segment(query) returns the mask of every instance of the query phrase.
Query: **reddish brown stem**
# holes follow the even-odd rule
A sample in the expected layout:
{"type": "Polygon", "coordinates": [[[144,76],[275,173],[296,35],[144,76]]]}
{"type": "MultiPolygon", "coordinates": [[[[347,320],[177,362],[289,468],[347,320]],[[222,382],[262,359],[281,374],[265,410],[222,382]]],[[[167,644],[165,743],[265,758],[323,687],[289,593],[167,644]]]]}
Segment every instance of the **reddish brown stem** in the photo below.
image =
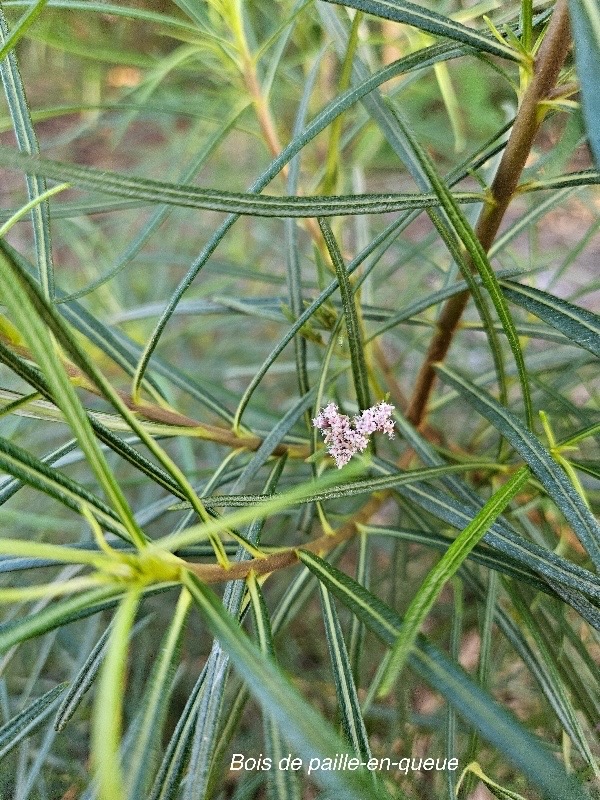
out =
{"type": "MultiPolygon", "coordinates": [[[[534,65],[534,73],[521,103],[505,149],[489,193],[489,199],[484,206],[475,228],[475,233],[486,252],[490,249],[516,188],[543,117],[540,101],[547,99],[554,88],[571,43],[569,20],[566,0],[558,0],[545,37],[534,65]]],[[[416,427],[424,423],[428,403],[435,380],[434,364],[444,359],[449,349],[470,296],[468,292],[464,292],[448,300],[439,318],[436,330],[417,378],[406,416],[416,427]]],[[[474,270],[472,262],[467,258],[468,267],[474,270]]]]}

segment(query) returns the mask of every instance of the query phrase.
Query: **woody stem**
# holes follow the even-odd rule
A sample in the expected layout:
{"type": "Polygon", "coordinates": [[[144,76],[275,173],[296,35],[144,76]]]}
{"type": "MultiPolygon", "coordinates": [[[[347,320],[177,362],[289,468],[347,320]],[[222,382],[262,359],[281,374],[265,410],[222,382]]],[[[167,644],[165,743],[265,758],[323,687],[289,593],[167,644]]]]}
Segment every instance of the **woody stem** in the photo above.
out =
{"type": "MultiPolygon", "coordinates": [[[[490,249],[506,211],[516,191],[518,182],[544,115],[540,103],[551,95],[570,46],[571,40],[567,4],[567,0],[558,0],[544,39],[534,64],[534,72],[516,116],[513,127],[486,201],[475,227],[475,233],[486,252],[490,249]]],[[[417,378],[406,416],[413,425],[418,426],[424,424],[429,399],[434,385],[435,377],[434,364],[445,359],[469,299],[469,292],[463,292],[448,300],[441,313],[424,361],[417,378]]],[[[471,270],[476,269],[468,257],[466,262],[471,270]]]]}

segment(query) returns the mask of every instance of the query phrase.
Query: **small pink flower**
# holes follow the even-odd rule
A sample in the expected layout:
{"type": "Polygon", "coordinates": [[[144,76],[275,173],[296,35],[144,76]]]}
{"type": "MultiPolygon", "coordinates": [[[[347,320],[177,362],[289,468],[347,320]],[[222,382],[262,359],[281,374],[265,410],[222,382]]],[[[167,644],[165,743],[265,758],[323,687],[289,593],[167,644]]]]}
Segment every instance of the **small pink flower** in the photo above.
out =
{"type": "Polygon", "coordinates": [[[351,422],[348,416],[339,413],[337,404],[331,403],[321,410],[317,417],[312,420],[314,426],[323,432],[325,443],[330,454],[334,459],[338,468],[344,467],[356,452],[363,452],[368,445],[370,434],[376,431],[386,432],[391,439],[394,435],[394,424],[390,417],[394,409],[392,405],[382,402],[365,410],[351,422]]]}

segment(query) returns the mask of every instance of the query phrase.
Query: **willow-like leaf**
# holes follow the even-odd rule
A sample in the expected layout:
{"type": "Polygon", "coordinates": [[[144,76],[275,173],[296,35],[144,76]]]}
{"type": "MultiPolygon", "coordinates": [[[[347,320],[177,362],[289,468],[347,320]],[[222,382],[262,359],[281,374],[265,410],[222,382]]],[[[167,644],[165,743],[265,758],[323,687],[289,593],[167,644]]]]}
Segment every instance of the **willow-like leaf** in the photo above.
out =
{"type": "MultiPolygon", "coordinates": [[[[459,667],[420,636],[409,662],[412,668],[437,691],[444,695],[466,722],[479,730],[482,736],[523,772],[548,800],[584,800],[585,792],[579,783],[567,774],[545,745],[522,726],[514,716],[500,706],[459,667]]],[[[402,626],[402,621],[394,611],[352,579],[313,554],[301,550],[300,559],[336,597],[362,619],[370,630],[390,646],[394,644],[402,626]]]]}
{"type": "Polygon", "coordinates": [[[37,0],[16,24],[10,33],[6,38],[3,45],[0,49],[0,61],[2,61],[12,49],[14,49],[18,41],[26,34],[28,30],[40,15],[48,1],[49,0],[37,0]]]}
{"type": "MultiPolygon", "coordinates": [[[[3,8],[0,6],[0,41],[3,46],[2,50],[9,50],[7,57],[0,60],[0,72],[16,139],[20,151],[25,154],[39,154],[38,140],[32,122],[15,52],[11,49],[10,34],[3,8]]],[[[31,213],[35,244],[38,274],[45,296],[52,299],[54,292],[54,272],[50,231],[49,205],[47,200],[32,207],[31,213]]],[[[35,200],[45,192],[46,186],[42,176],[27,176],[26,181],[29,200],[35,200]]],[[[35,8],[30,10],[32,15],[29,19],[32,23],[39,12],[35,8]]],[[[44,6],[38,2],[40,12],[44,6]]],[[[14,35],[18,36],[18,28],[14,35]]]]}
{"type": "MultiPolygon", "coordinates": [[[[118,173],[23,155],[7,148],[0,148],[0,166],[23,169],[26,173],[66,182],[78,187],[148,202],[225,212],[234,214],[265,217],[317,217],[387,213],[432,207],[440,204],[436,194],[372,194],[339,196],[287,197],[227,192],[216,189],[202,189],[190,184],[179,185],[162,181],[126,176],[118,173]]],[[[476,192],[462,192],[454,194],[456,202],[472,203],[481,202],[481,194],[476,192]]]]}
{"type": "Polygon", "coordinates": [[[354,680],[350,661],[336,610],[329,593],[324,584],[319,584],[323,616],[327,637],[328,647],[335,683],[337,699],[345,735],[355,754],[360,757],[362,761],[368,761],[371,756],[371,752],[354,680]]]}
{"type": "Polygon", "coordinates": [[[135,726],[135,736],[129,747],[129,753],[127,759],[127,782],[129,798],[145,797],[152,777],[151,765],[154,761],[172,690],[184,626],[192,599],[185,588],[181,593],[168,628],[159,647],[158,655],[149,678],[147,688],[141,701],[135,726]]]}
{"type": "MultiPolygon", "coordinates": [[[[256,514],[266,515],[268,511],[264,508],[279,510],[288,506],[317,502],[375,492],[421,481],[428,479],[435,480],[445,475],[479,469],[494,468],[489,461],[473,462],[412,470],[404,472],[398,471],[392,476],[371,478],[359,481],[344,483],[333,488],[315,492],[296,490],[288,492],[289,502],[285,502],[286,495],[282,494],[269,497],[262,495],[213,495],[202,499],[207,508],[220,507],[235,507],[256,506],[256,514]]],[[[170,508],[180,510],[189,507],[187,503],[178,503],[170,508]]],[[[319,478],[319,482],[332,482],[331,478],[319,478]]],[[[231,515],[231,519],[238,519],[238,516],[231,515]]],[[[239,518],[245,521],[247,514],[239,518]]]]}
{"type": "Polygon", "coordinates": [[[94,646],[75,677],[72,681],[65,696],[62,701],[55,718],[54,725],[55,730],[61,731],[76,711],[84,695],[88,690],[95,679],[105,654],[106,647],[112,626],[112,622],[107,627],[94,646]]]}
{"type": "MultiPolygon", "coordinates": [[[[284,741],[276,720],[265,710],[263,717],[263,725],[266,755],[271,759],[272,768],[266,774],[268,800],[300,800],[300,789],[297,777],[292,770],[281,770],[277,768],[282,758],[286,756],[287,752],[284,748],[284,741]]],[[[247,584],[252,608],[255,627],[260,648],[265,657],[276,662],[270,618],[259,583],[255,576],[253,572],[248,576],[247,584]]]]}
{"type": "MultiPolygon", "coordinates": [[[[551,585],[541,579],[536,572],[512,558],[483,544],[475,546],[468,556],[468,560],[478,563],[487,568],[529,584],[537,590],[549,594],[554,595],[551,585]]],[[[444,552],[450,547],[454,539],[447,535],[427,530],[409,529],[405,528],[357,524],[359,531],[369,536],[389,537],[444,552]]]]}
{"type": "MultiPolygon", "coordinates": [[[[301,135],[295,137],[252,185],[249,190],[256,193],[262,191],[293,157],[299,153],[312,139],[348,108],[386,81],[397,75],[416,69],[423,68],[438,60],[457,57],[461,51],[453,45],[438,45],[394,62],[337,97],[322,110],[306,127],[301,135]]],[[[190,268],[172,295],[153,331],[140,360],[133,388],[138,386],[166,326],[179,302],[199,272],[205,265],[227,232],[238,219],[238,215],[231,215],[218,228],[190,268]]]]}
{"type": "Polygon", "coordinates": [[[123,705],[126,682],[126,662],[129,645],[129,635],[139,603],[139,591],[131,588],[122,600],[115,616],[106,651],[99,675],[95,699],[91,738],[91,754],[94,762],[100,800],[126,800],[125,787],[120,760],[120,752],[123,705]]]}
{"type": "Polygon", "coordinates": [[[530,609],[522,597],[517,586],[515,590],[510,592],[511,600],[520,619],[520,625],[525,628],[534,641],[548,683],[550,684],[554,707],[563,727],[570,737],[589,767],[600,777],[597,767],[576,711],[571,701],[555,660],[556,656],[551,650],[530,609]]]}
{"type": "Polygon", "coordinates": [[[530,192],[546,190],[559,190],[566,188],[595,185],[600,183],[600,171],[596,170],[590,169],[565,174],[542,179],[538,179],[525,182],[519,186],[519,192],[530,192]]]}
{"type": "MultiPolygon", "coordinates": [[[[176,496],[185,497],[180,488],[169,475],[140,453],[126,441],[112,432],[101,420],[107,420],[107,416],[86,411],[90,423],[98,438],[112,450],[154,481],[176,496]]],[[[0,361],[5,364],[37,390],[43,396],[55,406],[50,388],[41,373],[8,348],[0,340],[0,361]]],[[[12,494],[0,491],[0,504],[12,494]]],[[[44,463],[48,462],[47,458],[40,460],[44,463]]],[[[60,420],[64,419],[61,413],[60,420]]],[[[57,408],[56,413],[60,414],[57,408]]]]}
{"type": "Polygon", "coordinates": [[[86,414],[58,354],[55,341],[40,314],[40,303],[43,310],[45,302],[38,287],[16,265],[0,252],[0,285],[2,289],[3,301],[9,308],[22,336],[45,376],[53,396],[68,420],[90,465],[132,540],[139,547],[144,546],[145,538],[134,518],[131,509],[98,444],[86,414]]]}
{"type": "Polygon", "coordinates": [[[487,53],[514,61],[519,59],[518,53],[507,45],[503,45],[495,39],[463,25],[450,18],[436,13],[420,5],[402,0],[327,0],[327,1],[359,10],[378,17],[413,26],[436,36],[440,36],[455,40],[474,48],[476,52],[487,53]]]}
{"type": "MultiPolygon", "coordinates": [[[[131,512],[125,498],[108,467],[101,450],[91,434],[90,424],[59,359],[50,332],[118,412],[176,482],[201,519],[206,516],[206,512],[185,474],[160,445],[149,435],[112,385],[95,365],[74,337],[62,318],[40,293],[39,288],[17,262],[0,256],[0,281],[12,274],[16,279],[11,304],[13,314],[25,329],[32,325],[26,340],[46,374],[52,393],[56,396],[59,384],[66,393],[68,409],[73,412],[76,423],[75,432],[104,487],[118,509],[132,539],[138,548],[146,546],[146,539],[131,512]],[[56,392],[50,379],[56,377],[56,392]],[[16,300],[20,297],[22,301],[22,308],[16,300]]],[[[223,565],[228,563],[226,554],[217,538],[211,540],[218,559],[223,565]]]]}
{"type": "Polygon", "coordinates": [[[0,729],[0,761],[25,738],[36,730],[50,714],[57,703],[60,696],[68,684],[62,683],[47,692],[6,723],[0,729]]]}
{"type": "Polygon", "coordinates": [[[503,279],[500,283],[504,294],[507,299],[522,307],[559,331],[570,340],[585,348],[600,358],[600,317],[590,311],[574,305],[547,292],[503,279]]]}
{"type": "MultiPolygon", "coordinates": [[[[128,266],[154,233],[168,217],[173,207],[168,204],[155,210],[151,217],[145,224],[139,233],[116,259],[116,263],[105,273],[84,288],[65,297],[61,297],[61,302],[67,302],[79,298],[92,292],[112,279],[128,266]]],[[[238,120],[247,107],[248,103],[247,102],[220,126],[181,173],[178,182],[184,183],[193,179],[200,169],[238,120]]]]}
{"type": "Polygon", "coordinates": [[[600,167],[600,99],[598,95],[598,83],[600,79],[600,10],[597,3],[592,0],[569,0],[569,7],[575,47],[575,60],[581,88],[583,113],[587,133],[592,151],[595,157],[596,165],[600,167]]]}
{"type": "MultiPolygon", "coordinates": [[[[124,17],[144,22],[156,23],[191,33],[197,34],[197,27],[178,17],[151,11],[146,9],[101,2],[89,2],[85,0],[49,0],[48,5],[50,7],[88,13],[102,14],[109,14],[113,16],[124,17]]],[[[28,8],[30,4],[29,0],[7,0],[2,4],[6,8],[28,8]]]]}
{"type": "Polygon", "coordinates": [[[474,268],[478,273],[493,303],[514,356],[520,380],[528,427],[531,428],[533,424],[533,416],[528,375],[514,322],[510,314],[496,276],[490,264],[486,253],[466,218],[445,183],[441,180],[433,163],[399,114],[390,104],[390,108],[403,132],[427,175],[433,189],[439,198],[442,207],[453,228],[469,255],[474,268]]]}
{"type": "MultiPolygon", "coordinates": [[[[221,642],[253,695],[276,720],[288,743],[308,766],[313,759],[334,758],[336,753],[345,752],[345,744],[325,720],[312,708],[273,662],[264,658],[256,646],[251,642],[235,620],[226,612],[217,596],[194,576],[188,573],[185,582],[210,630],[221,642]]],[[[334,772],[313,769],[318,762],[314,761],[311,779],[323,788],[349,800],[381,800],[389,795],[374,790],[370,775],[363,770],[334,772]]]]}
{"type": "Polygon", "coordinates": [[[116,605],[116,599],[124,590],[120,587],[110,586],[92,590],[76,596],[57,601],[50,606],[17,620],[0,625],[0,653],[4,653],[12,647],[22,642],[63,626],[73,621],[84,618],[116,605]]]}
{"type": "Polygon", "coordinates": [[[368,409],[371,405],[367,369],[358,316],[353,292],[342,256],[330,226],[325,219],[318,220],[330,257],[334,266],[339,286],[348,341],[355,389],[360,410],[368,409]]]}
{"type": "MultiPolygon", "coordinates": [[[[158,797],[169,797],[166,791],[168,785],[175,786],[175,776],[179,773],[185,759],[181,757],[188,749],[190,754],[189,777],[183,800],[194,800],[207,794],[213,768],[218,729],[229,670],[229,654],[220,641],[214,640],[205,667],[203,688],[198,695],[196,719],[182,729],[173,752],[172,767],[166,759],[161,766],[161,772],[167,771],[168,781],[158,797]]],[[[241,581],[230,581],[225,587],[223,603],[229,614],[237,618],[243,613],[244,585],[241,581]]],[[[271,471],[264,488],[265,496],[271,495],[277,486],[285,463],[285,458],[280,458],[271,471]]],[[[264,521],[260,518],[252,520],[246,533],[247,538],[252,545],[258,546],[264,521]]],[[[243,561],[248,559],[248,551],[239,547],[234,560],[243,561]]],[[[158,791],[158,779],[153,790],[158,791]]]]}
{"type": "Polygon", "coordinates": [[[588,508],[569,480],[564,471],[543,447],[535,436],[525,428],[519,419],[507,409],[499,405],[492,397],[459,374],[448,367],[440,364],[436,368],[443,380],[455,388],[487,419],[491,422],[517,451],[535,474],[564,515],[590,556],[597,569],[600,569],[600,527],[588,508]]]}
{"type": "Polygon", "coordinates": [[[389,692],[408,659],[424,620],[447,582],[456,572],[475,545],[479,542],[491,525],[504,510],[510,501],[529,479],[530,473],[528,467],[522,467],[489,499],[481,510],[454,541],[447,551],[423,580],[406,613],[400,633],[394,645],[382,679],[379,694],[384,695],[389,692]]]}
{"type": "Polygon", "coordinates": [[[59,471],[45,464],[23,449],[0,437],[0,467],[10,474],[63,504],[75,512],[80,514],[82,503],[89,505],[103,526],[120,537],[128,540],[127,533],[115,512],[87,489],[59,471]]]}

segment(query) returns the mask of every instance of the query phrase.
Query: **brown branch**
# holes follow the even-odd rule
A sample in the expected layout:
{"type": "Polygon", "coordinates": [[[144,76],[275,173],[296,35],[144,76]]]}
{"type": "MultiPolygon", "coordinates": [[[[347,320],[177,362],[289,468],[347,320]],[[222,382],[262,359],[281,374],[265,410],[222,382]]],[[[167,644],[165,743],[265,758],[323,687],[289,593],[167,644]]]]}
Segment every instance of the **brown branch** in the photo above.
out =
{"type": "MultiPolygon", "coordinates": [[[[489,198],[482,210],[475,229],[475,233],[486,252],[490,249],[516,188],[544,114],[539,102],[548,98],[554,88],[571,43],[569,20],[566,0],[558,0],[547,31],[534,65],[534,72],[519,109],[508,141],[489,193],[489,198]]],[[[470,296],[468,292],[463,292],[447,301],[438,320],[436,332],[431,341],[423,364],[417,378],[406,416],[416,426],[420,426],[424,421],[435,378],[434,364],[444,359],[449,349],[470,296]]],[[[470,269],[475,269],[471,260],[467,257],[467,264],[470,269]]]]}
{"type": "MultiPolygon", "coordinates": [[[[135,402],[131,394],[119,390],[115,390],[119,397],[130,410],[150,421],[168,426],[194,429],[194,437],[208,440],[234,448],[244,448],[255,452],[261,445],[264,439],[255,435],[236,435],[232,430],[200,422],[174,410],[144,401],[135,402]]],[[[69,361],[63,360],[63,365],[69,377],[80,387],[97,396],[103,397],[102,391],[75,365],[69,361]]],[[[305,459],[311,454],[308,445],[279,443],[272,451],[272,455],[287,455],[293,458],[305,459]]],[[[31,354],[28,349],[11,341],[0,333],[0,340],[10,349],[22,358],[33,361],[31,354]]],[[[54,399],[49,395],[47,399],[54,403],[54,399]]]]}
{"type": "Polygon", "coordinates": [[[298,561],[297,550],[302,549],[318,554],[324,554],[356,535],[356,525],[367,522],[380,507],[383,497],[376,492],[355,516],[352,520],[342,525],[334,535],[323,535],[312,541],[300,546],[286,549],[272,554],[264,558],[259,558],[238,562],[232,562],[230,567],[226,569],[217,564],[194,564],[187,562],[185,568],[207,583],[217,583],[232,580],[245,579],[252,570],[257,576],[265,575],[294,564],[298,561]]]}

